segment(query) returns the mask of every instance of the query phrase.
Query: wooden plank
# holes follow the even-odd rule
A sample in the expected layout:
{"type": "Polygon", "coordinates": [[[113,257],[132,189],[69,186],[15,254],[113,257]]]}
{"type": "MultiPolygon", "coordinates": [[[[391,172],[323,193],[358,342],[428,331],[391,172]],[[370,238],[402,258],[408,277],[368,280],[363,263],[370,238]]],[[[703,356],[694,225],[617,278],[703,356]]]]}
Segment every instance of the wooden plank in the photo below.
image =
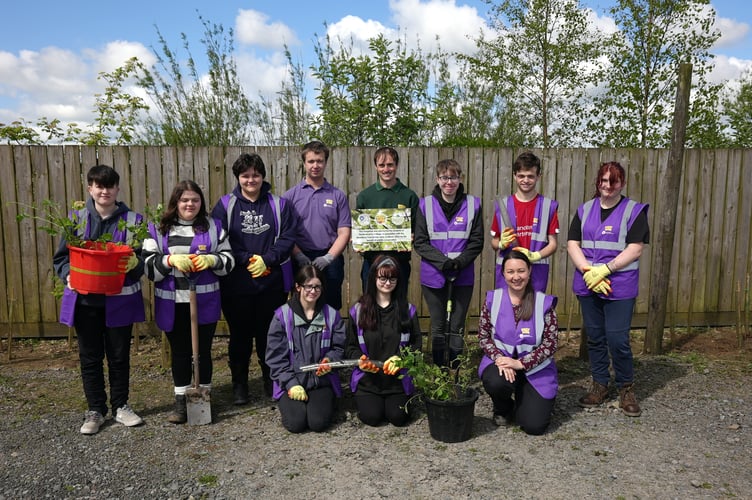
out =
{"type": "MultiPolygon", "coordinates": [[[[20,266],[23,271],[23,280],[17,284],[10,282],[10,286],[18,286],[18,299],[22,303],[18,305],[18,313],[24,312],[17,317],[24,322],[34,322],[39,320],[39,306],[38,291],[39,275],[37,265],[36,249],[37,245],[37,225],[33,219],[25,219],[19,222],[19,231],[18,249],[20,253],[20,266]]],[[[32,165],[32,158],[31,147],[16,147],[14,151],[15,176],[17,187],[17,199],[21,206],[32,206],[42,209],[42,203],[35,198],[34,176],[31,169],[43,168],[46,173],[46,157],[44,160],[44,164],[40,165],[40,154],[35,152],[35,158],[38,164],[32,165]]],[[[33,147],[35,151],[39,152],[39,147],[33,147]]]]}
{"type": "Polygon", "coordinates": [[[735,236],[736,236],[734,258],[734,272],[735,280],[742,280],[742,290],[744,290],[752,272],[752,198],[749,194],[752,187],[752,169],[743,167],[752,165],[752,149],[733,150],[731,162],[738,164],[738,192],[739,208],[737,212],[735,236]]]}
{"type": "Polygon", "coordinates": [[[723,310],[725,305],[731,305],[731,309],[735,309],[736,288],[738,284],[744,286],[744,275],[739,276],[734,273],[734,257],[728,252],[735,247],[735,240],[739,237],[736,233],[741,191],[739,182],[741,166],[734,156],[732,150],[725,150],[715,152],[724,168],[724,173],[716,171],[716,175],[719,180],[719,190],[723,190],[722,198],[714,199],[715,211],[719,212],[722,218],[720,238],[720,247],[711,250],[717,255],[717,259],[720,263],[720,270],[717,281],[719,285],[718,296],[718,310],[723,310]]]}
{"type": "MultiPolygon", "coordinates": [[[[651,149],[642,151],[642,179],[640,197],[636,201],[644,203],[650,203],[643,200],[655,200],[661,167],[666,165],[668,161],[668,150],[659,150],[651,149]]],[[[647,313],[650,300],[650,281],[654,274],[646,271],[651,268],[652,257],[655,244],[651,245],[646,245],[640,258],[640,277],[638,287],[638,295],[636,301],[636,311],[647,313]]],[[[665,208],[650,207],[647,212],[649,228],[658,228],[659,214],[663,212],[665,208]]],[[[651,243],[654,243],[655,235],[654,231],[651,235],[651,243]]]]}
{"type": "Polygon", "coordinates": [[[234,178],[231,170],[233,162],[237,159],[237,155],[232,159],[228,167],[225,166],[224,152],[222,147],[209,147],[207,151],[208,164],[209,186],[208,192],[204,194],[207,198],[207,202],[212,209],[219,202],[221,197],[229,191],[226,184],[226,170],[230,168],[230,176],[234,178]]]}
{"type": "Polygon", "coordinates": [[[133,191],[138,190],[138,183],[132,180],[128,147],[124,146],[116,146],[112,148],[113,157],[111,165],[120,176],[118,200],[123,202],[132,209],[136,210],[133,205],[133,191]]]}
{"type": "Polygon", "coordinates": [[[703,311],[706,305],[711,306],[710,302],[706,300],[706,278],[712,271],[709,260],[711,244],[711,227],[712,197],[715,174],[715,154],[711,151],[702,151],[701,155],[699,179],[700,177],[697,217],[696,223],[697,233],[694,250],[694,265],[692,284],[690,289],[692,294],[691,311],[703,311]]]}
{"type": "Polygon", "coordinates": [[[485,298],[486,291],[494,289],[495,261],[496,255],[490,244],[491,239],[489,233],[492,223],[494,211],[494,201],[498,193],[497,188],[499,181],[499,166],[500,150],[496,148],[485,148],[483,152],[483,162],[481,175],[482,187],[478,194],[482,199],[483,218],[485,234],[485,240],[484,248],[476,262],[476,282],[475,286],[479,289],[478,310],[482,307],[482,303],[485,298]]]}
{"type": "Polygon", "coordinates": [[[213,207],[212,201],[209,197],[210,173],[209,165],[208,148],[206,147],[197,147],[193,149],[192,157],[193,161],[193,179],[201,188],[204,194],[205,201],[207,205],[207,211],[210,212],[213,207]]]}
{"type": "MultiPolygon", "coordinates": [[[[467,159],[461,165],[465,179],[464,183],[467,193],[475,196],[481,198],[481,211],[477,216],[482,218],[485,221],[484,213],[485,205],[482,195],[483,187],[483,175],[484,171],[483,166],[484,156],[482,148],[471,148],[468,152],[467,159]]],[[[481,262],[481,254],[474,261],[475,280],[472,297],[468,309],[468,316],[480,314],[481,301],[481,297],[485,297],[485,291],[481,290],[480,286],[481,262]]],[[[484,224],[484,230],[482,236],[485,244],[486,235],[488,230],[484,224]]],[[[487,246],[483,244],[484,250],[487,246]]]]}
{"type": "Polygon", "coordinates": [[[677,210],[677,225],[674,237],[671,278],[669,283],[670,297],[671,301],[667,305],[667,312],[673,311],[676,316],[678,312],[685,312],[689,310],[691,284],[692,280],[693,255],[696,244],[696,220],[700,162],[699,150],[687,149],[684,156],[683,175],[677,210]]]}
{"type": "Polygon", "coordinates": [[[93,166],[100,164],[98,159],[97,152],[97,148],[94,146],[82,146],[80,149],[82,167],[84,174],[93,166]]]}
{"type": "Polygon", "coordinates": [[[9,311],[13,313],[10,320],[16,322],[18,315],[16,309],[19,303],[20,297],[19,291],[15,288],[15,284],[21,282],[21,270],[17,261],[20,250],[18,244],[19,233],[18,235],[19,226],[16,221],[16,216],[22,211],[18,205],[15,191],[16,183],[9,180],[15,178],[15,174],[13,150],[14,146],[8,145],[0,145],[0,176],[3,180],[0,184],[0,228],[3,243],[0,247],[0,288],[5,291],[5,300],[0,300],[0,323],[9,323],[9,311]]]}
{"type": "Polygon", "coordinates": [[[64,179],[66,195],[65,199],[54,200],[61,203],[68,207],[72,206],[72,201],[82,201],[88,199],[88,191],[86,190],[87,182],[86,177],[89,167],[84,169],[81,160],[81,152],[79,146],[64,146],[63,152],[64,170],[64,179]]]}
{"type": "Polygon", "coordinates": [[[154,206],[163,202],[162,179],[161,149],[157,147],[150,147],[145,150],[145,168],[146,204],[150,206],[154,206]]]}
{"type": "MultiPolygon", "coordinates": [[[[146,188],[147,184],[146,167],[146,149],[142,146],[133,146],[129,148],[130,163],[129,161],[129,174],[130,178],[134,184],[131,189],[131,208],[142,214],[147,204],[147,192],[146,188]]],[[[159,201],[155,200],[155,204],[148,205],[155,209],[159,201]]]]}
{"type": "MultiPolygon", "coordinates": [[[[37,321],[54,321],[57,317],[57,307],[52,293],[54,284],[53,280],[54,272],[52,262],[54,253],[57,247],[58,240],[43,232],[37,230],[35,235],[36,239],[36,265],[38,280],[37,285],[33,291],[38,301],[38,316],[37,321]]],[[[31,155],[33,182],[33,197],[37,206],[43,205],[46,200],[54,199],[49,184],[56,184],[61,166],[62,161],[60,147],[49,148],[41,146],[31,146],[31,155]],[[52,158],[48,158],[48,153],[53,153],[52,158]]],[[[29,280],[31,276],[25,271],[25,279],[29,280]]]]}
{"type": "Polygon", "coordinates": [[[719,279],[724,265],[723,260],[725,253],[723,245],[723,225],[727,174],[728,162],[728,150],[715,151],[714,167],[710,185],[709,198],[711,204],[709,210],[708,245],[705,249],[706,251],[707,267],[705,272],[707,277],[705,289],[704,306],[701,310],[718,311],[719,307],[720,289],[725,286],[732,287],[733,283],[724,283],[719,279]]]}
{"type": "MultiPolygon", "coordinates": [[[[410,186],[405,179],[409,179],[414,186],[410,188],[420,197],[420,193],[427,167],[424,158],[424,148],[400,148],[398,150],[400,157],[400,166],[399,170],[405,177],[401,179],[409,188],[410,186]]],[[[408,286],[408,296],[410,300],[418,309],[421,315],[428,315],[428,310],[422,295],[420,280],[420,257],[414,250],[411,254],[411,271],[408,286]]]]}
{"type": "Polygon", "coordinates": [[[176,148],[177,164],[177,174],[176,183],[186,180],[191,180],[195,182],[196,175],[194,169],[194,152],[197,148],[183,146],[176,148]]]}
{"type": "MultiPolygon", "coordinates": [[[[159,197],[159,201],[165,204],[169,201],[171,194],[179,179],[178,174],[177,152],[175,147],[165,147],[161,149],[162,154],[161,163],[161,196],[159,197]]],[[[156,185],[154,185],[155,190],[151,193],[157,194],[156,185]]]]}
{"type": "MultiPolygon", "coordinates": [[[[61,206],[67,207],[71,206],[70,201],[66,200],[66,182],[63,181],[66,171],[64,150],[64,146],[49,146],[47,154],[48,158],[48,166],[50,174],[50,188],[49,199],[53,201],[61,203],[61,206]]],[[[43,305],[42,310],[42,321],[57,321],[59,314],[59,301],[55,299],[50,288],[46,294],[42,294],[43,305]]],[[[52,263],[52,256],[57,249],[61,238],[52,238],[52,254],[48,263],[50,276],[50,287],[54,287],[56,281],[56,277],[52,263]]]]}
{"type": "MultiPolygon", "coordinates": [[[[557,236],[557,251],[550,257],[551,265],[549,276],[549,293],[558,297],[557,309],[562,316],[564,311],[569,311],[570,301],[576,300],[571,292],[572,277],[568,276],[569,260],[566,245],[567,234],[569,223],[573,214],[565,203],[557,209],[560,230],[557,236]]],[[[562,149],[554,160],[546,158],[546,164],[542,163],[542,193],[557,201],[568,198],[572,180],[572,174],[577,164],[583,169],[585,162],[584,150],[562,149]]]]}

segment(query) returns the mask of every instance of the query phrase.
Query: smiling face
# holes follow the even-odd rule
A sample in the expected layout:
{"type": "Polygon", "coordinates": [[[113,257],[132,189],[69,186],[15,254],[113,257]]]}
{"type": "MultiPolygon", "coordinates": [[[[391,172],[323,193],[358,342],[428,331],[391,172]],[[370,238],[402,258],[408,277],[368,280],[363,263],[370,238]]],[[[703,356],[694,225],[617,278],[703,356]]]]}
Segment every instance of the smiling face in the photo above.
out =
{"type": "Polygon", "coordinates": [[[522,293],[529,282],[531,270],[529,264],[522,259],[510,258],[504,263],[504,267],[503,271],[505,280],[509,289],[516,292],[522,293]]]}
{"type": "Polygon", "coordinates": [[[459,173],[452,169],[446,169],[438,175],[436,180],[439,187],[445,200],[453,200],[456,194],[460,184],[461,177],[459,173]]]}
{"type": "Polygon", "coordinates": [[[177,209],[178,217],[187,221],[191,221],[195,219],[201,208],[201,198],[198,192],[187,190],[182,193],[182,194],[178,200],[177,205],[177,209]]]}
{"type": "Polygon", "coordinates": [[[106,187],[95,182],[87,186],[88,191],[98,209],[107,212],[115,206],[120,186],[116,185],[110,187],[106,187]]]}
{"type": "Polygon", "coordinates": [[[383,153],[376,158],[375,164],[379,181],[383,187],[391,187],[395,185],[397,180],[396,171],[397,173],[397,163],[394,159],[391,154],[383,153]]]}
{"type": "Polygon", "coordinates": [[[619,201],[623,187],[624,187],[623,181],[613,172],[606,170],[599,178],[598,188],[601,204],[605,206],[613,206],[619,201]]]}
{"type": "Polygon", "coordinates": [[[305,308],[313,308],[321,295],[322,291],[322,284],[320,278],[314,277],[306,280],[302,285],[296,283],[296,290],[299,294],[301,305],[305,308]]]}
{"type": "Polygon", "coordinates": [[[380,268],[376,277],[376,287],[377,291],[386,294],[391,294],[396,288],[398,278],[394,269],[386,268],[380,268]]]}
{"type": "Polygon", "coordinates": [[[239,174],[238,178],[238,182],[241,188],[241,191],[244,197],[252,201],[256,201],[260,195],[262,185],[264,180],[262,175],[254,169],[251,168],[239,174]]]}
{"type": "Polygon", "coordinates": [[[304,166],[307,179],[315,183],[322,182],[324,177],[324,171],[327,164],[325,154],[324,152],[320,152],[308,151],[305,156],[304,166]]]}
{"type": "Polygon", "coordinates": [[[540,178],[540,175],[534,167],[530,169],[521,169],[515,173],[514,177],[519,193],[526,195],[530,195],[535,193],[537,183],[540,178]]]}

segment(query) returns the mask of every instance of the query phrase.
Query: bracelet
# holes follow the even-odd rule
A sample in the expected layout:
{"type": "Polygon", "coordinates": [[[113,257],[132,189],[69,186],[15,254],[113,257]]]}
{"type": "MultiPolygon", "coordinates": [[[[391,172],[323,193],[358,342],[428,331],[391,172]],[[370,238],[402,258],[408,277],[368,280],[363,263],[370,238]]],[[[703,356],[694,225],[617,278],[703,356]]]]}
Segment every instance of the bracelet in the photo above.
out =
{"type": "Polygon", "coordinates": [[[611,274],[612,272],[613,274],[613,270],[608,264],[607,262],[605,265],[611,274]]]}

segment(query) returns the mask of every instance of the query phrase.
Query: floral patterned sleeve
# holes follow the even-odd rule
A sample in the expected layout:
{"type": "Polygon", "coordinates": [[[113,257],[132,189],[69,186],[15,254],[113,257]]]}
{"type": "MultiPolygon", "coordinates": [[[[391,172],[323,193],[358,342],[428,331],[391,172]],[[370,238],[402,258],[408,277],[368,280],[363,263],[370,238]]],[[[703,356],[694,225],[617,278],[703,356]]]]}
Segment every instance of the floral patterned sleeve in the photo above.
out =
{"type": "Polygon", "coordinates": [[[523,365],[525,370],[528,371],[554,355],[558,348],[558,319],[553,309],[545,313],[544,318],[544,330],[541,343],[529,353],[521,358],[520,361],[523,365]]]}
{"type": "Polygon", "coordinates": [[[487,356],[493,360],[502,355],[502,352],[495,346],[493,339],[493,326],[490,320],[490,313],[484,300],[479,318],[478,329],[478,333],[479,343],[481,348],[487,356]]]}

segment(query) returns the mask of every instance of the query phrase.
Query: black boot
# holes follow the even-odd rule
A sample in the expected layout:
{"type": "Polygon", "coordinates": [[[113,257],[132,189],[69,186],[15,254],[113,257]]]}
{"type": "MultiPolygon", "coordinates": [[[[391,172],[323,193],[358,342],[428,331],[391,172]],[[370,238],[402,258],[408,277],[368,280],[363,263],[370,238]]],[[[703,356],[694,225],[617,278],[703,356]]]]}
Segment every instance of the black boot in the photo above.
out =
{"type": "Polygon", "coordinates": [[[175,395],[175,407],[173,411],[168,415],[168,421],[175,424],[184,424],[187,420],[187,416],[186,395],[175,395]]]}
{"type": "Polygon", "coordinates": [[[232,377],[233,395],[233,403],[236,405],[244,405],[249,402],[248,391],[248,366],[239,364],[230,365],[232,377]]]}

